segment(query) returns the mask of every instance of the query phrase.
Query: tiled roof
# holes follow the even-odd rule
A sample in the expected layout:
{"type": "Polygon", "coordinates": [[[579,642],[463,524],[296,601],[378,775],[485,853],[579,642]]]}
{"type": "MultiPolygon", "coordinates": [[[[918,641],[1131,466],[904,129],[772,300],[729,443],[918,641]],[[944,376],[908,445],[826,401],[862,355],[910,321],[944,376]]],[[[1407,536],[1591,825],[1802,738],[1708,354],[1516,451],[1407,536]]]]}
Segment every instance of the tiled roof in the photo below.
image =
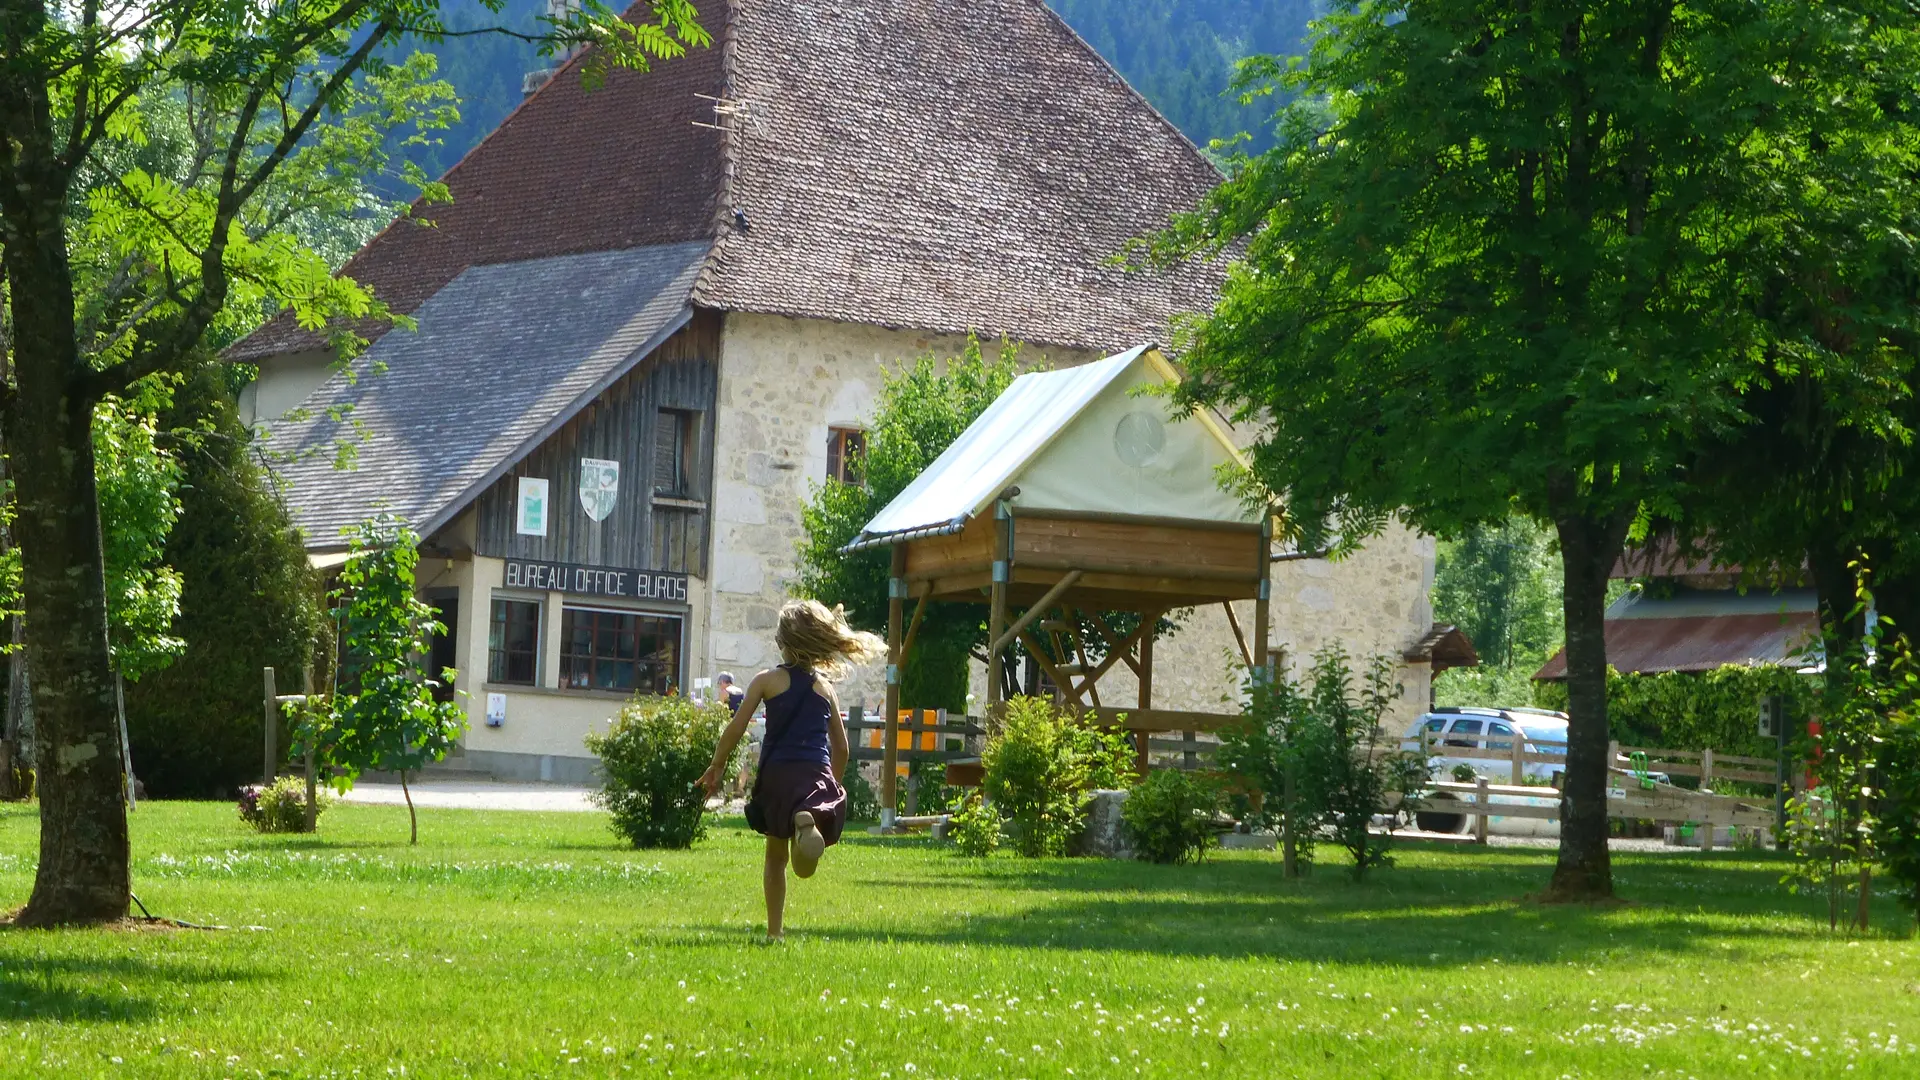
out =
{"type": "MultiPolygon", "coordinates": [[[[1159,228],[1219,180],[1206,159],[1039,0],[717,0],[701,7],[717,44],[643,73],[615,71],[601,91],[584,92],[574,69],[563,69],[447,175],[453,203],[414,210],[431,229],[403,219],[374,239],[346,268],[398,311],[409,312],[468,265],[704,238],[718,240],[693,296],[700,306],[940,331],[965,331],[1089,349],[1114,349],[1164,337],[1170,315],[1211,305],[1219,268],[1194,266],[1169,275],[1128,274],[1108,262],[1127,240],[1159,228]],[[723,118],[702,94],[725,98],[735,110],[723,118]]],[[[237,360],[321,345],[282,316],[229,350],[237,360]]]]}
{"type": "Polygon", "coordinates": [[[1171,313],[1208,308],[1218,279],[1200,268],[1168,278],[1130,275],[1108,263],[1127,240],[1165,226],[1171,213],[1191,207],[1220,177],[1202,155],[1040,0],[753,0],[737,4],[731,93],[751,112],[730,136],[736,168],[729,199],[748,213],[749,232],[726,231],[697,299],[715,307],[945,331],[963,330],[1107,351],[1162,339],[1171,313]]]}
{"type": "Polygon", "coordinates": [[[709,244],[688,243],[558,257],[467,269],[418,308],[418,331],[389,334],[305,399],[301,418],[271,423],[267,452],[284,459],[273,468],[310,549],[344,547],[344,531],[383,511],[401,517],[424,534],[450,516],[648,353],[690,315],[689,294],[709,244]],[[337,468],[342,446],[349,447],[353,468],[337,468]]]}

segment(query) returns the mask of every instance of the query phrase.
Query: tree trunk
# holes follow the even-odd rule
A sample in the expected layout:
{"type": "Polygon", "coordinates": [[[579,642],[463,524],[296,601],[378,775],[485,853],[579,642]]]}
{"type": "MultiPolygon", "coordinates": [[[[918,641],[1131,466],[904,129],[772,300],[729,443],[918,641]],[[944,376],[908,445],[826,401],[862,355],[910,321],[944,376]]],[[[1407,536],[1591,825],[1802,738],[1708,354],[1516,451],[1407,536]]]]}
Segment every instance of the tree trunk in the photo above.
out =
{"type": "Polygon", "coordinates": [[[0,763],[0,800],[20,799],[24,794],[15,783],[15,771],[22,763],[19,751],[21,734],[26,721],[29,696],[21,622],[18,616],[9,617],[12,650],[8,657],[8,689],[3,725],[0,729],[0,754],[5,760],[0,763]]]}
{"type": "Polygon", "coordinates": [[[1612,896],[1607,807],[1609,726],[1607,705],[1606,650],[1603,619],[1608,576],[1623,547],[1626,522],[1568,515],[1556,521],[1563,559],[1563,584],[1569,716],[1567,758],[1561,801],[1561,830],[1558,863],[1542,899],[1551,902],[1601,901],[1612,896]]]}
{"type": "Polygon", "coordinates": [[[33,892],[15,921],[32,927],[124,917],[129,907],[129,841],[111,662],[91,426],[93,398],[75,340],[74,302],[65,236],[66,177],[57,170],[49,102],[39,89],[0,78],[0,112],[9,113],[4,125],[12,189],[0,194],[0,243],[13,314],[14,393],[5,423],[16,496],[15,540],[22,553],[27,665],[34,691],[35,755],[41,804],[40,858],[33,892]]]}
{"type": "Polygon", "coordinates": [[[417,823],[417,814],[411,798],[406,771],[402,769],[400,776],[403,793],[409,811],[410,821],[410,845],[417,845],[418,836],[417,823]]]}

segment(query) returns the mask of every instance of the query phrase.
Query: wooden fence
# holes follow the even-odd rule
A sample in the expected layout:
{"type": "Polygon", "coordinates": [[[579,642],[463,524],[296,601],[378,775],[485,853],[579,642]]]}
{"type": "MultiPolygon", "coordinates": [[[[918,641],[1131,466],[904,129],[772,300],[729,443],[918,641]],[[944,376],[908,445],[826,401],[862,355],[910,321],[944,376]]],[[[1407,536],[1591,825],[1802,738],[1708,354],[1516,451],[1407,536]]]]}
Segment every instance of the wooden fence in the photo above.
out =
{"type": "MultiPolygon", "coordinates": [[[[1722,753],[1711,748],[1699,750],[1626,746],[1611,741],[1608,758],[1615,768],[1631,769],[1634,754],[1644,754],[1647,772],[1700,778],[1703,789],[1715,780],[1731,780],[1772,786],[1778,784],[1778,763],[1771,759],[1722,753]]],[[[1420,734],[1421,745],[1426,755],[1509,764],[1511,783],[1520,784],[1527,764],[1564,765],[1567,757],[1565,741],[1524,738],[1517,735],[1477,735],[1450,733],[1441,738],[1438,733],[1424,730],[1420,734]]],[[[1376,753],[1394,753],[1404,740],[1393,740],[1376,753]]]]}

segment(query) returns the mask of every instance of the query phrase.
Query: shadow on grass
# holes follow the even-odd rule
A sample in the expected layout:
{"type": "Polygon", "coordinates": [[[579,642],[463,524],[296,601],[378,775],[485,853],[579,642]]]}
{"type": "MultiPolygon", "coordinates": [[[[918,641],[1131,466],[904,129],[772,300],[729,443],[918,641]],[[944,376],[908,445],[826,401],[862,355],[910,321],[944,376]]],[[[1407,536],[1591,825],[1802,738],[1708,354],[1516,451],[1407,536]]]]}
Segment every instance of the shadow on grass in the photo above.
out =
{"type": "MultiPolygon", "coordinates": [[[[1629,903],[1621,906],[1539,905],[1525,899],[1547,881],[1555,853],[1450,850],[1443,866],[1417,859],[1418,849],[1407,849],[1405,863],[1355,884],[1340,865],[1320,866],[1305,880],[1286,881],[1277,860],[1234,859],[1181,868],[1099,860],[953,862],[954,874],[928,873],[923,866],[897,879],[865,872],[855,885],[958,897],[950,906],[965,912],[977,900],[983,911],[918,915],[896,925],[856,917],[808,929],[828,938],[902,944],[1107,951],[1215,958],[1248,957],[1437,968],[1486,961],[1537,965],[1596,964],[1617,956],[1656,953],[1736,958],[1790,942],[1824,940],[1828,933],[1808,902],[1785,893],[1778,863],[1746,853],[1703,857],[1619,856],[1615,880],[1629,903]]],[[[1881,937],[1905,937],[1908,922],[1888,909],[1880,913],[1881,937]]]]}
{"type": "MultiPolygon", "coordinates": [[[[37,957],[30,959],[8,959],[0,964],[0,1021],[25,1021],[29,1020],[135,1022],[191,1007],[190,999],[179,993],[142,994],[128,989],[128,984],[174,987],[250,982],[260,978],[256,973],[224,966],[197,967],[179,963],[153,963],[133,957],[37,957]],[[108,991],[89,984],[98,981],[115,983],[118,991],[108,991]]],[[[6,930],[0,942],[21,941],[28,935],[46,933],[38,930],[6,930]]]]}

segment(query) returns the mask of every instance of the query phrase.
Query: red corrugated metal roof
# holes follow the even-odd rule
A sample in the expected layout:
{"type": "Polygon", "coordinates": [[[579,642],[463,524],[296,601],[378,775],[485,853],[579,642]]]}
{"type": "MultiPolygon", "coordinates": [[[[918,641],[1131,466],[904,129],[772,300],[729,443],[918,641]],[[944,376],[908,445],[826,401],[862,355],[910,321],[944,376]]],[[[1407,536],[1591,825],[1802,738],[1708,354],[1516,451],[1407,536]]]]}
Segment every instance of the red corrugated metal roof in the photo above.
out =
{"type": "MultiPolygon", "coordinates": [[[[1624,673],[1699,672],[1730,664],[1754,665],[1790,663],[1818,634],[1817,618],[1813,612],[1785,612],[1689,617],[1609,619],[1604,626],[1609,665],[1624,673]]],[[[1567,674],[1564,650],[1556,653],[1532,678],[1539,680],[1560,680],[1567,674]]]]}

